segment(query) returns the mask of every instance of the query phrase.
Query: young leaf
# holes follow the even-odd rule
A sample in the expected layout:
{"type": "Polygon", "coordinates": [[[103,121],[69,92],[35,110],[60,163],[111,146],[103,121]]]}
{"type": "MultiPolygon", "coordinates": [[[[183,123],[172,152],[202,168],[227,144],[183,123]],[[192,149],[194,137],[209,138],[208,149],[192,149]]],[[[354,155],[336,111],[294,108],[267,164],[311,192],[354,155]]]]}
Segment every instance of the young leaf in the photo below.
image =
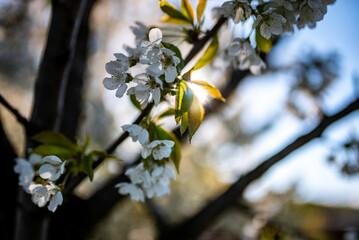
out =
{"type": "Polygon", "coordinates": [[[156,125],[156,133],[157,137],[161,140],[171,140],[175,142],[175,144],[173,148],[170,156],[175,166],[178,173],[179,173],[179,169],[181,158],[181,148],[179,140],[177,138],[173,132],[169,131],[167,131],[161,127],[156,125]]]}
{"type": "Polygon", "coordinates": [[[215,98],[220,100],[224,102],[226,102],[226,99],[224,98],[223,97],[218,89],[214,86],[206,82],[202,81],[192,80],[191,83],[193,83],[207,91],[208,94],[215,98]]]}
{"type": "Polygon", "coordinates": [[[192,70],[194,71],[199,69],[205,66],[211,62],[214,58],[216,56],[219,45],[218,41],[218,37],[219,36],[215,35],[212,41],[201,58],[199,60],[193,68],[192,70]]]}
{"type": "Polygon", "coordinates": [[[191,5],[188,0],[182,0],[181,3],[182,11],[185,16],[191,21],[192,24],[194,20],[194,13],[191,5]]]}
{"type": "Polygon", "coordinates": [[[170,17],[172,16],[166,15],[160,18],[162,19],[159,19],[163,22],[174,24],[185,25],[191,24],[187,21],[189,20],[183,20],[175,18],[170,17]]]}
{"type": "Polygon", "coordinates": [[[159,120],[166,117],[171,116],[175,114],[175,110],[174,108],[170,108],[160,114],[157,118],[157,120],[159,120]]]}
{"type": "Polygon", "coordinates": [[[183,114],[181,118],[181,122],[180,129],[182,135],[186,130],[188,126],[188,112],[187,112],[183,114]]]}
{"type": "Polygon", "coordinates": [[[176,66],[177,70],[177,71],[179,74],[182,70],[184,66],[184,65],[181,53],[178,47],[170,43],[168,43],[162,42],[163,46],[169,49],[175,53],[175,57],[176,56],[180,59],[180,63],[176,66]]]}
{"type": "Polygon", "coordinates": [[[201,124],[203,120],[204,114],[204,109],[201,103],[197,97],[197,96],[194,95],[192,105],[188,112],[188,119],[189,139],[190,143],[193,136],[196,132],[201,124]]]}
{"type": "Polygon", "coordinates": [[[31,153],[35,153],[43,156],[54,155],[55,155],[61,158],[66,159],[72,158],[74,155],[74,151],[64,146],[47,144],[43,144],[38,146],[31,151],[31,153]]]}
{"type": "Polygon", "coordinates": [[[93,166],[92,168],[93,163],[93,159],[91,155],[90,154],[88,155],[84,155],[81,160],[82,160],[81,163],[82,169],[89,177],[90,181],[94,180],[93,179],[93,174],[94,176],[93,170],[93,166]]]}
{"type": "Polygon", "coordinates": [[[78,149],[77,145],[70,140],[65,136],[62,134],[57,132],[47,131],[44,131],[30,138],[33,140],[44,144],[52,145],[56,145],[68,148],[74,151],[77,151],[78,149]]]}
{"type": "Polygon", "coordinates": [[[271,49],[272,45],[272,41],[270,37],[270,39],[267,39],[265,38],[261,35],[259,27],[257,27],[255,33],[255,37],[257,45],[260,50],[265,53],[269,53],[271,49]]]}
{"type": "Polygon", "coordinates": [[[175,118],[177,118],[183,115],[183,114],[189,110],[192,104],[194,95],[192,90],[190,88],[186,83],[185,81],[180,81],[182,82],[177,83],[177,91],[175,105],[175,118]]]}
{"type": "Polygon", "coordinates": [[[92,150],[88,155],[89,155],[101,158],[107,158],[109,156],[107,152],[105,151],[96,150],[92,150]]]}
{"type": "Polygon", "coordinates": [[[159,0],[160,7],[162,11],[170,16],[171,18],[178,19],[185,21],[189,23],[191,23],[187,17],[181,12],[176,9],[173,5],[163,0],[159,0]]]}
{"type": "Polygon", "coordinates": [[[199,2],[196,10],[197,16],[197,21],[200,22],[203,14],[204,10],[205,9],[207,0],[199,0],[199,2]]]}
{"type": "Polygon", "coordinates": [[[140,102],[137,100],[135,95],[133,94],[134,95],[130,95],[130,99],[132,103],[136,108],[137,109],[140,111],[142,111],[140,102]]]}

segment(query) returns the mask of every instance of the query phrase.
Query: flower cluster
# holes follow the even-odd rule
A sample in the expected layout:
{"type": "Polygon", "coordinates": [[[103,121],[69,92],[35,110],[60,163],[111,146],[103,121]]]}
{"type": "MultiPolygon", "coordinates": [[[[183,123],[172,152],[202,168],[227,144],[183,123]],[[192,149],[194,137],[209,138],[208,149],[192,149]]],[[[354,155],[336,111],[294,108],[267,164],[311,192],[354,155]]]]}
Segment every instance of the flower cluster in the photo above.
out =
{"type": "Polygon", "coordinates": [[[169,163],[167,161],[171,154],[172,148],[175,143],[169,140],[159,140],[149,141],[149,134],[147,130],[136,124],[135,124],[121,126],[123,130],[128,132],[133,141],[137,141],[142,144],[143,149],[141,154],[142,158],[148,160],[146,166],[143,162],[137,165],[136,167],[128,169],[125,173],[130,179],[131,183],[120,183],[115,186],[120,194],[129,194],[132,200],[144,202],[146,196],[151,199],[154,195],[160,197],[169,193],[170,191],[169,187],[170,179],[175,179],[175,174],[169,163]]]}
{"type": "MultiPolygon", "coordinates": [[[[294,26],[296,26],[300,29],[307,25],[311,28],[315,27],[317,22],[322,20],[327,11],[327,6],[334,3],[336,0],[283,0],[261,1],[235,0],[223,2],[221,7],[215,8],[214,11],[216,17],[221,16],[231,18],[235,24],[244,22],[253,15],[255,17],[255,21],[253,22],[252,29],[256,29],[265,39],[270,39],[272,35],[280,35],[287,32],[294,32],[294,26]]],[[[240,55],[235,60],[235,66],[242,70],[249,69],[253,72],[253,69],[261,69],[263,65],[253,54],[250,46],[242,44],[243,49],[239,51],[235,51],[240,55]],[[243,58],[247,59],[243,65],[243,58]],[[245,54],[241,52],[245,50],[245,54]],[[251,57],[243,57],[247,55],[251,57]]],[[[238,43],[235,42],[229,47],[238,46],[238,43]]],[[[228,51],[231,55],[233,58],[233,52],[228,51]]],[[[244,42],[248,40],[243,40],[244,42]]]]}
{"type": "Polygon", "coordinates": [[[55,184],[54,181],[58,180],[63,173],[64,173],[66,161],[63,161],[56,156],[52,155],[46,156],[43,158],[39,155],[35,154],[31,154],[28,160],[21,158],[15,158],[16,163],[14,167],[14,171],[19,174],[18,183],[26,192],[32,195],[32,199],[33,203],[40,207],[44,207],[49,202],[48,209],[54,213],[58,206],[62,204],[63,199],[60,187],[55,184]]]}
{"type": "Polygon", "coordinates": [[[106,70],[111,76],[103,80],[104,87],[109,90],[116,90],[116,97],[121,98],[127,91],[127,95],[135,95],[137,99],[141,102],[141,108],[144,109],[151,101],[157,106],[161,99],[161,93],[166,85],[173,83],[178,75],[177,66],[180,62],[180,60],[172,50],[162,46],[162,33],[160,29],[156,28],[151,29],[148,36],[150,41],[141,40],[144,36],[146,28],[143,24],[137,23],[138,27],[133,27],[133,30],[137,37],[138,44],[137,42],[136,48],[126,47],[125,48],[129,56],[120,53],[114,54],[116,61],[111,61],[106,64],[106,70]],[[131,68],[135,68],[139,69],[143,69],[144,71],[134,76],[131,73],[131,68]],[[129,84],[135,85],[129,88],[128,87],[129,84]]]}

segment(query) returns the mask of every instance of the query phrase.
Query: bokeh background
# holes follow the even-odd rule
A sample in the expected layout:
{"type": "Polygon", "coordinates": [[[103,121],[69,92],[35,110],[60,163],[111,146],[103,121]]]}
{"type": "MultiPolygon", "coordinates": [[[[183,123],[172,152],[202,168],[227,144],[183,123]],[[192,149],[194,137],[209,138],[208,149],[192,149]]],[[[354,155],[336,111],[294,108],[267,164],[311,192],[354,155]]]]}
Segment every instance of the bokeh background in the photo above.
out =
{"type": "MultiPolygon", "coordinates": [[[[171,185],[171,195],[155,200],[171,222],[177,222],[192,215],[214,197],[226,190],[231,183],[263,161],[280,150],[297,137],[311,130],[319,121],[323,113],[331,115],[359,96],[359,67],[357,58],[359,54],[358,41],[359,1],[347,0],[330,5],[324,19],[313,29],[306,28],[283,36],[267,57],[268,67],[262,76],[246,78],[214,115],[209,115],[194,137],[191,144],[183,144],[183,154],[180,173],[171,185]]],[[[279,239],[324,239],[358,239],[359,223],[359,113],[355,112],[326,129],[322,138],[314,140],[271,168],[262,178],[250,185],[244,195],[243,204],[247,206],[247,211],[232,208],[221,215],[200,239],[279,239]]],[[[98,0],[90,18],[91,38],[89,46],[90,55],[87,64],[85,91],[82,98],[84,107],[80,122],[80,139],[89,134],[93,148],[104,148],[122,132],[121,125],[129,123],[139,114],[127,98],[118,99],[102,86],[102,79],[106,76],[105,63],[114,59],[113,53],[124,52],[123,44],[134,46],[134,36],[130,28],[138,20],[149,26],[158,26],[168,33],[181,35],[180,30],[160,22],[162,14],[156,0],[98,0]]],[[[41,0],[24,1],[0,0],[0,93],[25,116],[30,117],[35,78],[44,48],[51,12],[49,3],[41,0]]],[[[155,239],[156,233],[153,219],[144,205],[127,199],[118,204],[109,216],[93,232],[92,239],[155,239]]],[[[207,81],[219,87],[225,84],[231,67],[226,61],[225,50],[233,37],[245,37],[250,33],[250,21],[241,27],[230,23],[221,30],[220,48],[222,52],[213,63],[195,73],[193,78],[207,81]]],[[[80,198],[88,198],[110,178],[122,170],[123,163],[110,159],[96,172],[94,182],[84,182],[75,192],[80,198]]],[[[2,122],[18,154],[24,155],[24,134],[22,128],[8,111],[1,106],[0,113],[2,122]]],[[[129,139],[116,150],[116,156],[128,162],[134,161],[141,147],[129,139]]],[[[215,23],[211,16],[211,8],[220,5],[222,1],[208,0],[204,27],[210,27],[215,23]]],[[[181,40],[174,41],[184,52],[188,51],[188,44],[181,40]]],[[[172,118],[162,122],[169,130],[175,126],[172,118]]],[[[211,99],[198,91],[204,104],[211,104],[211,99]]],[[[174,5],[179,6],[181,1],[173,0],[174,5]]]]}

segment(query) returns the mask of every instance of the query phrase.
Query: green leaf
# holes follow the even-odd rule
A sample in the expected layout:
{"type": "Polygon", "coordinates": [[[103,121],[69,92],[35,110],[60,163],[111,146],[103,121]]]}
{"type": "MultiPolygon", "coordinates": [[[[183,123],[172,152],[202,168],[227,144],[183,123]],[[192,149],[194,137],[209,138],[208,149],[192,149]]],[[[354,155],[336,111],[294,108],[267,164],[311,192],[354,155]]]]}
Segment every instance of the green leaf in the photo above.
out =
{"type": "Polygon", "coordinates": [[[260,50],[265,53],[269,53],[273,44],[271,39],[272,38],[268,39],[265,38],[261,35],[260,30],[258,26],[256,29],[255,37],[257,45],[260,50]]]}
{"type": "Polygon", "coordinates": [[[180,59],[180,63],[176,66],[177,70],[177,71],[179,74],[182,70],[184,66],[183,60],[182,57],[181,52],[178,47],[170,43],[168,43],[162,42],[163,46],[169,49],[175,53],[175,57],[176,56],[180,59]]]}
{"type": "Polygon", "coordinates": [[[65,160],[73,157],[74,155],[74,151],[64,146],[47,144],[43,144],[38,146],[31,151],[31,153],[35,153],[43,156],[54,155],[55,155],[65,160]]]}
{"type": "Polygon", "coordinates": [[[177,83],[177,91],[175,105],[175,117],[176,119],[181,116],[190,109],[190,108],[192,104],[194,95],[192,90],[191,89],[185,81],[180,81],[182,82],[177,83]]]}
{"type": "Polygon", "coordinates": [[[192,80],[191,83],[195,84],[200,87],[207,91],[208,94],[215,98],[220,100],[224,102],[226,102],[226,101],[225,97],[224,99],[220,91],[214,86],[206,82],[202,81],[192,80]]]}
{"type": "Polygon", "coordinates": [[[194,12],[191,5],[188,0],[182,0],[181,2],[182,12],[187,18],[188,19],[189,19],[192,24],[194,20],[194,12]]]}
{"type": "Polygon", "coordinates": [[[79,150],[77,145],[67,138],[67,137],[60,133],[51,131],[44,131],[37,134],[35,136],[31,137],[32,140],[45,144],[52,145],[56,145],[68,148],[74,151],[75,151],[79,150]]]}
{"type": "Polygon", "coordinates": [[[181,12],[176,9],[173,5],[163,0],[159,0],[160,7],[162,11],[170,16],[171,18],[178,19],[191,23],[189,19],[181,12]]]}
{"type": "Polygon", "coordinates": [[[173,132],[169,131],[167,131],[160,126],[156,126],[156,131],[157,137],[161,140],[171,140],[175,142],[175,144],[172,150],[170,157],[174,164],[178,173],[179,173],[179,169],[181,158],[181,148],[180,143],[176,136],[173,132]]]}
{"type": "Polygon", "coordinates": [[[140,102],[137,100],[135,95],[133,94],[134,95],[130,95],[130,99],[133,105],[140,111],[142,111],[140,102]]]}
{"type": "Polygon", "coordinates": [[[166,117],[171,116],[175,114],[175,110],[174,108],[170,108],[166,110],[160,114],[157,118],[157,120],[159,120],[166,117]]]}
{"type": "Polygon", "coordinates": [[[199,0],[199,2],[196,10],[197,16],[197,20],[199,23],[201,19],[203,14],[204,10],[205,9],[207,0],[199,0]]]}
{"type": "Polygon", "coordinates": [[[93,166],[92,168],[93,163],[93,159],[91,155],[89,154],[90,155],[86,155],[82,157],[81,161],[81,165],[83,172],[85,172],[89,177],[90,181],[94,180],[93,179],[93,174],[94,176],[93,170],[93,166]]]}
{"type": "Polygon", "coordinates": [[[188,119],[189,139],[190,143],[193,136],[196,132],[201,124],[203,120],[204,114],[204,109],[201,103],[197,97],[197,96],[194,95],[193,100],[193,102],[188,112],[188,119]]]}
{"type": "Polygon", "coordinates": [[[181,118],[181,122],[180,129],[182,135],[186,130],[188,126],[188,112],[187,112],[183,114],[181,118]]]}
{"type": "Polygon", "coordinates": [[[211,62],[213,60],[217,53],[219,45],[218,41],[218,37],[219,36],[215,35],[212,41],[208,47],[205,52],[193,68],[192,70],[194,71],[199,69],[205,66],[211,62]]]}

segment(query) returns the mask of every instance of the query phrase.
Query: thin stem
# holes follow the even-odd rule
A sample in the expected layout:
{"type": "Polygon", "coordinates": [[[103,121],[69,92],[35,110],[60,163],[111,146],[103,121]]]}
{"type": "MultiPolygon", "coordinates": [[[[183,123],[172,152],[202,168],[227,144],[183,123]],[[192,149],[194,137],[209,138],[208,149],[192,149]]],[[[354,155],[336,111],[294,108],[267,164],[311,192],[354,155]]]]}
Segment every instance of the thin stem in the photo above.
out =
{"type": "Polygon", "coordinates": [[[12,113],[16,118],[18,122],[22,124],[25,128],[27,131],[30,125],[29,121],[24,117],[14,108],[8,103],[4,97],[0,94],[0,103],[12,113]]]}

